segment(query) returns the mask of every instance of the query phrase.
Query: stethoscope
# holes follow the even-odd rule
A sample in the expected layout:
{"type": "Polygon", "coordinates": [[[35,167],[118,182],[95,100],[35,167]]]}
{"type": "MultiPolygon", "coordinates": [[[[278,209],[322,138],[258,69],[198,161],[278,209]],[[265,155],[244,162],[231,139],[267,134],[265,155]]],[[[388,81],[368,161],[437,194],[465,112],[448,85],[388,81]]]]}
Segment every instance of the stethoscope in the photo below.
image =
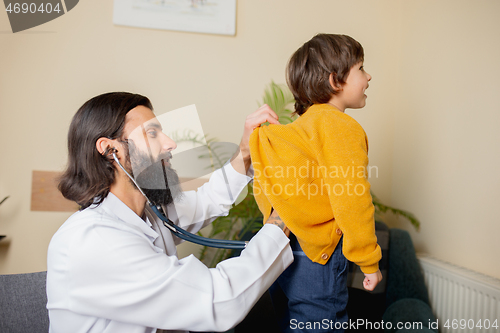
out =
{"type": "Polygon", "coordinates": [[[163,221],[164,226],[168,229],[175,235],[180,238],[187,241],[204,246],[227,249],[243,250],[248,242],[232,240],[221,240],[202,237],[191,233],[181,228],[175,224],[167,217],[165,215],[162,208],[152,203],[142,190],[135,180],[125,169],[117,158],[115,149],[113,149],[112,154],[115,161],[135,185],[140,192],[146,199],[149,206],[158,218],[163,221]]]}

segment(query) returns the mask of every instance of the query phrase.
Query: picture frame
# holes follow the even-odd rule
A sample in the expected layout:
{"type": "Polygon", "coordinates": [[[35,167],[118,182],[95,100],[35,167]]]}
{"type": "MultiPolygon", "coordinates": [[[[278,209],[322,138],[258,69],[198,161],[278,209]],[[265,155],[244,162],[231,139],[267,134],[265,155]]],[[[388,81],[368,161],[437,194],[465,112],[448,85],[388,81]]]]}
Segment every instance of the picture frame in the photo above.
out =
{"type": "Polygon", "coordinates": [[[145,28],[159,29],[200,33],[225,35],[234,36],[236,33],[236,0],[114,0],[113,23],[117,25],[145,28]]]}

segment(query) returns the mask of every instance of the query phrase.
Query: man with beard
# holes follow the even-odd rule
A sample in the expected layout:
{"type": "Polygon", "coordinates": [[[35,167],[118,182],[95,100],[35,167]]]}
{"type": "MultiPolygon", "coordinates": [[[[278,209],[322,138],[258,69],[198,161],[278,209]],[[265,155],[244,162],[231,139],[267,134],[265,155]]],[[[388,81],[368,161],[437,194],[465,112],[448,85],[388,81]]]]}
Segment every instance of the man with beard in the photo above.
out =
{"type": "Polygon", "coordinates": [[[277,123],[276,114],[266,105],[247,117],[239,152],[222,169],[215,172],[207,183],[195,191],[184,192],[180,197],[178,178],[170,166],[171,152],[177,145],[161,131],[161,126],[152,112],[152,105],[146,97],[128,93],[109,93],[95,97],[84,104],[74,116],[68,134],[68,166],[60,181],[59,188],[65,197],[78,203],[82,209],[70,217],[53,236],[48,251],[47,288],[50,332],[115,332],[124,333],[168,331],[225,331],[240,322],[263,293],[293,260],[286,233],[287,229],[277,216],[272,216],[239,257],[223,261],[215,269],[209,269],[193,256],[177,259],[175,244],[181,242],[167,230],[146,205],[146,199],[114,160],[113,152],[129,174],[133,174],[139,185],[153,202],[163,205],[169,218],[184,229],[194,233],[218,216],[226,214],[234,200],[251,178],[246,175],[250,164],[248,141],[250,133],[263,122],[277,123]],[[156,188],[155,181],[165,182],[165,177],[169,185],[156,188]],[[166,176],[154,170],[166,171],[166,176]]]}

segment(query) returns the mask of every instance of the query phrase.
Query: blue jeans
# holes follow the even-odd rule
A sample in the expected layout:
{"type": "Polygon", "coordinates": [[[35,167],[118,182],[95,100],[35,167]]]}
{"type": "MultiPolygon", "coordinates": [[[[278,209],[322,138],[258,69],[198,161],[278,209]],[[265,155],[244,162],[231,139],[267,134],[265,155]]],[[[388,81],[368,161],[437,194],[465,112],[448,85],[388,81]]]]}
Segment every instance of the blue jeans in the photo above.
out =
{"type": "Polygon", "coordinates": [[[343,239],[341,239],[329,261],[324,265],[313,262],[305,255],[295,237],[291,235],[291,245],[295,261],[289,266],[269,289],[282,332],[345,332],[341,327],[343,323],[348,321],[346,309],[348,298],[347,279],[348,263],[342,252],[342,245],[343,239]]]}

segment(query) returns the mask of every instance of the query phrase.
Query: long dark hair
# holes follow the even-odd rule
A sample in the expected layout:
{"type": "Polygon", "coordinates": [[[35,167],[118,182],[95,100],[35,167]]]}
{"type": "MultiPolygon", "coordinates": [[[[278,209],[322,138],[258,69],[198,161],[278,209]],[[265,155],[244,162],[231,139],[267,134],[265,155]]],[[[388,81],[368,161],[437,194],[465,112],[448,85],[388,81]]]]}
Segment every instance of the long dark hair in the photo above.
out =
{"type": "Polygon", "coordinates": [[[301,115],[312,105],[316,103],[327,103],[336,92],[332,87],[329,81],[330,74],[333,74],[334,85],[338,86],[345,83],[351,67],[364,59],[364,52],[361,44],[352,38],[346,35],[324,34],[318,34],[298,49],[292,56],[287,64],[286,75],[288,85],[295,98],[295,114],[301,115]]]}
{"type": "Polygon", "coordinates": [[[113,92],[96,96],[82,105],[73,118],[68,133],[68,163],[67,168],[59,180],[58,188],[64,197],[79,204],[81,211],[94,203],[98,205],[105,199],[115,179],[115,170],[112,160],[100,154],[96,147],[97,140],[102,137],[113,139],[122,139],[123,131],[125,124],[125,118],[128,112],[134,108],[141,105],[153,109],[151,103],[148,98],[140,95],[124,92],[113,92]]]}

